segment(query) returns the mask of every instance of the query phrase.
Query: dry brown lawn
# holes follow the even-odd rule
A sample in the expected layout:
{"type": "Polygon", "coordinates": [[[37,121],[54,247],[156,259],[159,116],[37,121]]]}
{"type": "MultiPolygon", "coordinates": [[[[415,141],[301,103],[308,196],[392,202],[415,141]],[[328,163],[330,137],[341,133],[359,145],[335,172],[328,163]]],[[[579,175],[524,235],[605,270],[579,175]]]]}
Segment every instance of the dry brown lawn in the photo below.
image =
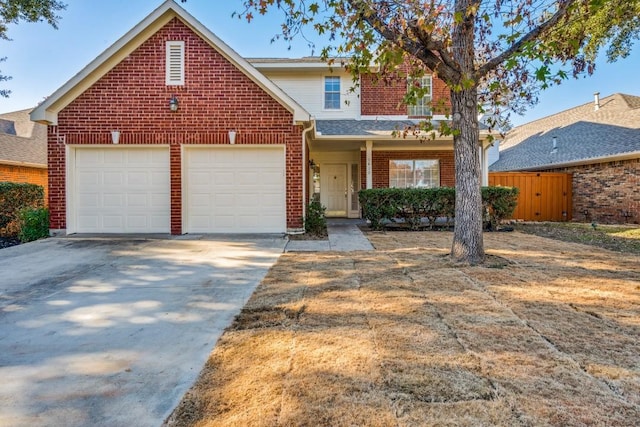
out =
{"type": "Polygon", "coordinates": [[[462,267],[451,264],[446,256],[453,235],[449,232],[369,233],[376,252],[285,254],[272,269],[236,320],[220,339],[194,387],[187,393],[167,424],[178,426],[640,426],[640,257],[518,233],[496,233],[484,235],[490,258],[484,266],[462,267]]]}

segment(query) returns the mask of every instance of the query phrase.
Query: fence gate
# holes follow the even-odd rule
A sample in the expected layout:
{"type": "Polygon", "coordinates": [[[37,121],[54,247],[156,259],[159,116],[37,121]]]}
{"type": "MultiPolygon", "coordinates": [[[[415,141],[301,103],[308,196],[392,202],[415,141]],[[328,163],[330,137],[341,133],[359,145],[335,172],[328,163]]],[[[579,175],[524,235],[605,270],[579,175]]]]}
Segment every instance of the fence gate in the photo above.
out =
{"type": "Polygon", "coordinates": [[[519,189],[518,204],[512,218],[529,221],[567,221],[572,219],[572,174],[562,173],[536,172],[490,172],[489,177],[489,185],[496,186],[516,187],[519,189]]]}

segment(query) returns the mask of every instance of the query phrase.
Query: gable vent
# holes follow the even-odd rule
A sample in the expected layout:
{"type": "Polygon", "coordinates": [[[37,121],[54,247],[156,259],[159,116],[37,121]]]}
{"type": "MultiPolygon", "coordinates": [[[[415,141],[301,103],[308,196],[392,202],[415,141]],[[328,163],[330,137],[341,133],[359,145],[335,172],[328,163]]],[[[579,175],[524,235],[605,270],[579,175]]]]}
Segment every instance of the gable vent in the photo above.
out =
{"type": "Polygon", "coordinates": [[[184,41],[166,41],[166,85],[184,85],[185,78],[184,49],[184,41]]]}

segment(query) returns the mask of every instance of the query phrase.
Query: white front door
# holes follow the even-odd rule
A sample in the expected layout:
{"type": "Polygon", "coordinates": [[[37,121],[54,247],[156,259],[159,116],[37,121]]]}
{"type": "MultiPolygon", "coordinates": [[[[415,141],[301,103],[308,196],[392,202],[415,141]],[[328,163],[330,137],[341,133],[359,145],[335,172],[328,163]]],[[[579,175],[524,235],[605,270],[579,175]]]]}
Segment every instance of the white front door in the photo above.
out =
{"type": "Polygon", "coordinates": [[[326,208],[326,216],[339,217],[347,217],[347,164],[325,164],[321,166],[321,202],[326,208]]]}

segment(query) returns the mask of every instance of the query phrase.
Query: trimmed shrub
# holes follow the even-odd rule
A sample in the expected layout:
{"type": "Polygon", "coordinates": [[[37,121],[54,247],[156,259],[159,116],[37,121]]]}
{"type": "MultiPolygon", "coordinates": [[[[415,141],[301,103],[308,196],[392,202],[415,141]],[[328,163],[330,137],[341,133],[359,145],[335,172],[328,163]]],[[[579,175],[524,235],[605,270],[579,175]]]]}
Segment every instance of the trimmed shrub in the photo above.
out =
{"type": "Polygon", "coordinates": [[[22,243],[24,243],[48,237],[49,233],[49,212],[47,208],[24,208],[19,213],[20,229],[18,237],[22,243]]]}
{"type": "Polygon", "coordinates": [[[434,228],[437,218],[446,218],[448,223],[454,215],[455,189],[447,187],[438,188],[385,188],[361,190],[359,194],[359,199],[363,212],[363,217],[369,220],[373,229],[382,229],[384,221],[393,221],[402,220],[413,230],[419,229],[426,218],[430,228],[434,228]]]}
{"type": "Polygon", "coordinates": [[[515,187],[509,187],[494,186],[490,187],[481,187],[483,208],[485,215],[486,229],[495,231],[501,221],[511,216],[517,206],[517,201],[519,189],[515,187]]]}
{"type": "MultiPolygon", "coordinates": [[[[379,230],[383,228],[385,222],[395,222],[402,219],[412,231],[420,228],[425,218],[430,228],[434,228],[437,218],[445,218],[448,225],[454,216],[455,210],[455,188],[449,187],[441,187],[437,188],[384,188],[360,190],[359,199],[362,208],[363,218],[369,221],[373,229],[379,230]]],[[[491,225],[492,229],[496,229],[498,223],[512,214],[516,206],[518,192],[517,188],[499,187],[482,187],[483,206],[487,220],[491,225]]]]}
{"type": "Polygon", "coordinates": [[[364,218],[369,220],[372,228],[378,230],[383,227],[382,221],[391,219],[398,215],[401,208],[403,198],[398,190],[394,188],[380,188],[378,189],[368,189],[359,191],[359,199],[362,209],[364,218]]]}
{"type": "Polygon", "coordinates": [[[44,207],[44,190],[42,186],[31,184],[22,183],[0,182],[0,236],[7,237],[14,237],[18,236],[20,227],[19,222],[19,213],[21,209],[28,208],[39,208],[44,207]]]}
{"type": "Polygon", "coordinates": [[[304,220],[305,232],[317,236],[322,236],[326,235],[326,223],[325,212],[326,208],[317,199],[313,199],[308,205],[304,220]]]}

